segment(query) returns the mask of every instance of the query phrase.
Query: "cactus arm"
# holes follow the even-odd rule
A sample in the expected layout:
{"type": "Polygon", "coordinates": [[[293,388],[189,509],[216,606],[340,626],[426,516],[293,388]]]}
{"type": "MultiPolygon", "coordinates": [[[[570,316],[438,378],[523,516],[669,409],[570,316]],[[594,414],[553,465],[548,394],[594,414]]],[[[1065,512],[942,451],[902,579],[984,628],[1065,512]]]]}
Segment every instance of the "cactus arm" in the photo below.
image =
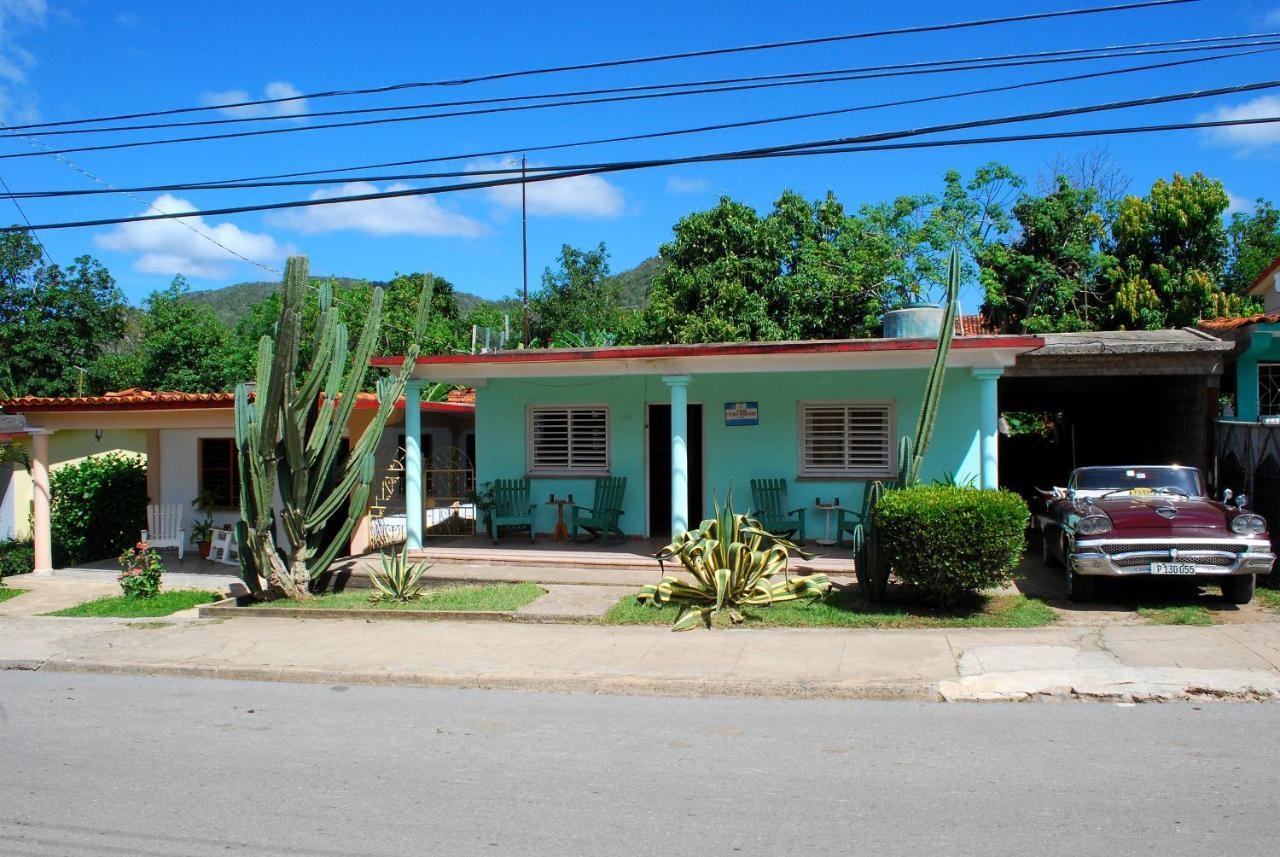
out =
{"type": "Polygon", "coordinates": [[[918,483],[923,462],[932,438],[945,377],[946,365],[954,332],[960,281],[960,260],[958,251],[953,248],[948,261],[948,284],[947,303],[939,333],[933,364],[929,373],[917,423],[910,468],[903,478],[905,486],[918,483]]]}

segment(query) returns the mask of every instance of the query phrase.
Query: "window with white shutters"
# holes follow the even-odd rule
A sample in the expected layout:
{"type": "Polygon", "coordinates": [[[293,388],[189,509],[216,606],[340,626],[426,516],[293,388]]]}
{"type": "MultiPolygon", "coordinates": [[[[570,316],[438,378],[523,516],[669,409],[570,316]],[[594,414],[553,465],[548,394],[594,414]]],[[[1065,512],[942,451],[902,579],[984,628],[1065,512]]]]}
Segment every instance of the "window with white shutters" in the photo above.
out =
{"type": "Polygon", "coordinates": [[[801,402],[799,406],[799,475],[810,477],[883,478],[893,476],[895,465],[892,440],[894,428],[893,404],[886,402],[801,402]]]}
{"type": "Polygon", "coordinates": [[[528,473],[533,474],[608,474],[610,465],[609,448],[609,409],[603,406],[531,407],[528,412],[528,473]]]}

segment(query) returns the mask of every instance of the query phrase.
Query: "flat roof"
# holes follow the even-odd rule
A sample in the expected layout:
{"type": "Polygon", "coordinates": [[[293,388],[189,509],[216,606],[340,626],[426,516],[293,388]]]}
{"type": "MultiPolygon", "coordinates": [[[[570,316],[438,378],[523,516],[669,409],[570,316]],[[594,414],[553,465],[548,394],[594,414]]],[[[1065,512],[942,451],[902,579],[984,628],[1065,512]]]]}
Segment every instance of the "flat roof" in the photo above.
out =
{"type": "Polygon", "coordinates": [[[1120,331],[1097,331],[1043,334],[1044,345],[1026,355],[1031,359],[1040,356],[1075,354],[1181,354],[1199,352],[1219,352],[1231,350],[1232,345],[1204,332],[1191,328],[1120,331]]]}
{"type": "MultiPolygon", "coordinates": [[[[870,339],[620,346],[585,348],[503,350],[474,354],[423,355],[417,358],[414,377],[442,381],[466,381],[508,377],[649,374],[678,374],[818,370],[850,370],[923,367],[930,364],[938,341],[931,339],[870,339]]],[[[1012,365],[1017,355],[1044,345],[1042,336],[956,336],[947,365],[957,367],[1003,368],[1012,365]]],[[[373,357],[372,365],[391,367],[400,365],[403,357],[373,357]]]]}

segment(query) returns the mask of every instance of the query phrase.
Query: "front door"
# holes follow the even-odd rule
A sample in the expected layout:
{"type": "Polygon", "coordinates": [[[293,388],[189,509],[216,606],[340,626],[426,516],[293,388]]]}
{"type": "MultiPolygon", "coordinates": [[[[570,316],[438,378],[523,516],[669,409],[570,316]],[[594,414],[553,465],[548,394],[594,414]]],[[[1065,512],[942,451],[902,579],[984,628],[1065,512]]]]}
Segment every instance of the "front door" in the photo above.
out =
{"type": "MultiPolygon", "coordinates": [[[[667,404],[649,404],[648,409],[648,457],[649,463],[648,492],[649,533],[655,537],[670,537],[671,505],[671,406],[667,404]]],[[[696,526],[702,520],[703,504],[703,442],[702,404],[689,404],[687,408],[688,503],[690,526],[696,526]]]]}

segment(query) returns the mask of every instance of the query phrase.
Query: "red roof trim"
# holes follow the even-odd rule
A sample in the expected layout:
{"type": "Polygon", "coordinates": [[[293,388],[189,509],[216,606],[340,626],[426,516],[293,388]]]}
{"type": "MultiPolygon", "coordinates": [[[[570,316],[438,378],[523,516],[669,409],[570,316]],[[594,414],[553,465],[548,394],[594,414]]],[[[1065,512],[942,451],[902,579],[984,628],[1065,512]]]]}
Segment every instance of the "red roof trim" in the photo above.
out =
{"type": "MultiPolygon", "coordinates": [[[[460,355],[453,354],[419,356],[417,365],[434,365],[532,363],[557,363],[604,359],[640,359],[729,356],[916,351],[932,350],[937,347],[935,339],[867,339],[793,342],[716,343],[685,345],[630,346],[580,349],[531,349],[460,355]]],[[[955,338],[951,348],[968,349],[1022,348],[1031,349],[1043,346],[1044,339],[1033,336],[982,336],[955,338]]],[[[370,364],[378,366],[399,366],[403,357],[373,357],[370,364]]]]}
{"type": "Polygon", "coordinates": [[[122,411],[175,411],[198,410],[228,410],[234,408],[234,399],[210,401],[168,400],[159,400],[142,402],[114,401],[100,397],[40,399],[0,401],[0,407],[10,413],[101,411],[109,412],[122,411]]]}
{"type": "MultiPolygon", "coordinates": [[[[454,402],[420,402],[420,411],[447,413],[472,413],[476,410],[474,404],[454,402]]],[[[354,406],[356,410],[369,410],[378,408],[377,399],[371,398],[367,400],[361,399],[354,406]]],[[[405,401],[402,397],[395,404],[396,409],[401,410],[405,409],[405,401]]]]}
{"type": "Polygon", "coordinates": [[[1252,282],[1246,290],[1246,294],[1253,294],[1253,290],[1259,286],[1270,276],[1280,271],[1280,257],[1278,257],[1252,282]]]}

